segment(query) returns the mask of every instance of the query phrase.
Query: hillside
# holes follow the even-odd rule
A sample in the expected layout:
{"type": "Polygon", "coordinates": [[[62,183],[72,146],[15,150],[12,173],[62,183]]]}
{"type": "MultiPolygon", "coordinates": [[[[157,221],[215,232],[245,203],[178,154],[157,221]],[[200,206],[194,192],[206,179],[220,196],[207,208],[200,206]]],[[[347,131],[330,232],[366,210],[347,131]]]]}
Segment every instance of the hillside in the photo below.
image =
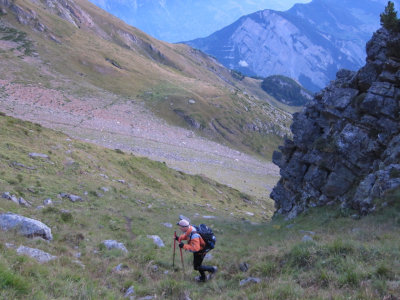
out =
{"type": "Polygon", "coordinates": [[[17,230],[2,231],[0,237],[0,299],[127,299],[131,296],[137,299],[292,299],[396,299],[400,294],[399,238],[398,233],[400,225],[398,199],[399,191],[387,195],[386,201],[397,203],[360,220],[350,218],[352,211],[337,207],[314,209],[292,221],[286,221],[278,217],[267,223],[272,207],[230,188],[200,176],[190,176],[167,168],[164,164],[79,141],[35,124],[0,115],[0,220],[7,211],[40,221],[51,228],[52,240],[20,236],[17,230]],[[179,214],[190,217],[195,224],[204,222],[212,226],[217,236],[217,245],[207,263],[219,266],[219,271],[213,280],[204,284],[197,284],[192,280],[196,274],[191,267],[192,255],[184,252],[185,276],[182,270],[178,251],[174,270],[172,266],[172,237],[179,214]],[[29,248],[44,251],[50,255],[50,261],[41,263],[23,253],[29,248]],[[115,240],[123,244],[126,250],[107,249],[103,240],[115,240]],[[158,235],[166,246],[160,247],[153,242],[152,235],[158,235]],[[4,198],[8,192],[17,202],[4,198]],[[73,203],[71,194],[81,198],[73,203]]]}
{"type": "Polygon", "coordinates": [[[270,76],[264,79],[261,84],[262,89],[279,101],[287,105],[294,106],[304,106],[309,101],[313,98],[312,93],[308,91],[291,78],[279,75],[273,75],[275,76],[270,76]]]}
{"type": "Polygon", "coordinates": [[[174,45],[161,42],[126,24],[86,1],[81,0],[76,2],[52,1],[1,1],[1,69],[1,110],[10,114],[57,128],[63,128],[73,134],[77,127],[97,131],[101,130],[140,136],[132,115],[135,110],[142,110],[149,120],[158,119],[169,125],[182,127],[195,133],[241,151],[270,157],[273,149],[288,131],[288,125],[291,119],[290,115],[270,104],[268,95],[260,90],[262,97],[257,96],[247,87],[245,81],[236,80],[228,70],[211,58],[185,45],[174,45]],[[33,111],[33,115],[26,112],[33,111]]]}

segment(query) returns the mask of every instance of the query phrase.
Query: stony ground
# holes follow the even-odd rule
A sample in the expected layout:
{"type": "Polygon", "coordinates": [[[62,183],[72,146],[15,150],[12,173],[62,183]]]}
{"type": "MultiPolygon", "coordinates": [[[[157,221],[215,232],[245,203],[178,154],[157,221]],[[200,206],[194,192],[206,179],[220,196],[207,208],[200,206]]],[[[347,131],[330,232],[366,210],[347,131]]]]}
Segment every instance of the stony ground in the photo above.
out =
{"type": "Polygon", "coordinates": [[[156,160],[166,162],[168,166],[193,174],[203,174],[218,181],[260,198],[268,199],[269,192],[276,182],[279,175],[279,169],[270,162],[261,160],[198,136],[192,131],[168,124],[147,110],[141,102],[131,99],[121,101],[114,96],[104,93],[100,95],[76,97],[61,89],[44,87],[40,84],[19,83],[11,78],[0,80],[0,111],[12,116],[38,123],[44,126],[62,131],[74,137],[115,149],[127,151],[156,160]]]}

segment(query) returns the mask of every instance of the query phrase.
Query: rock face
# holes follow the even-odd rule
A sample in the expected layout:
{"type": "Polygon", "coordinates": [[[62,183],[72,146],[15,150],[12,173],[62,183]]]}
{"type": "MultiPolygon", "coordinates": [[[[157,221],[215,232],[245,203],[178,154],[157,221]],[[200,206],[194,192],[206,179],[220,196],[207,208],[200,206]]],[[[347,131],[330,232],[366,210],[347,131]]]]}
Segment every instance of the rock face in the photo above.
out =
{"type": "Polygon", "coordinates": [[[48,226],[37,220],[32,219],[21,216],[16,214],[10,213],[0,214],[0,228],[7,231],[15,229],[21,234],[30,237],[34,237],[38,236],[43,238],[47,240],[52,240],[51,230],[48,226]]]}
{"type": "Polygon", "coordinates": [[[339,203],[345,208],[357,209],[362,215],[371,212],[377,207],[374,200],[383,195],[386,191],[400,186],[400,121],[399,117],[400,87],[400,34],[392,33],[383,28],[378,30],[367,44],[367,64],[357,72],[341,70],[337,73],[337,78],[314,97],[301,112],[295,114],[292,126],[293,140],[286,139],[284,145],[280,147],[280,151],[273,154],[273,162],[280,167],[281,178],[270,195],[275,202],[276,211],[291,218],[310,207],[339,203]]]}

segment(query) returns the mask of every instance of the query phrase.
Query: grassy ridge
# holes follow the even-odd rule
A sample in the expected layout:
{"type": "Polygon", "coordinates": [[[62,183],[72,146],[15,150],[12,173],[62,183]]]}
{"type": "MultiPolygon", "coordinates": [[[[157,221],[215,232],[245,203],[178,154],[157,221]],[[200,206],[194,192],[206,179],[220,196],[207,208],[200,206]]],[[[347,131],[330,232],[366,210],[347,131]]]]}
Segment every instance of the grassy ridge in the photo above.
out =
{"type": "Polygon", "coordinates": [[[251,220],[260,221],[262,217],[257,201],[227,187],[202,177],[186,175],[166,168],[164,164],[132,156],[117,150],[109,150],[73,140],[60,133],[48,130],[41,126],[0,115],[0,192],[8,191],[31,202],[32,208],[21,207],[6,199],[0,199],[0,212],[10,211],[39,220],[51,227],[54,239],[49,243],[39,239],[29,239],[10,232],[2,232],[0,236],[0,299],[122,299],[127,287],[134,286],[137,298],[150,295],[165,299],[178,299],[184,295],[194,299],[377,299],[391,295],[400,296],[400,242],[399,237],[400,221],[399,190],[387,196],[388,208],[359,220],[351,219],[351,212],[332,207],[312,210],[291,221],[276,218],[265,224],[250,223],[246,211],[256,213],[251,220]],[[172,236],[175,229],[162,226],[164,222],[175,223],[179,213],[191,217],[195,225],[203,221],[213,227],[218,239],[210,264],[217,265],[220,270],[214,280],[202,285],[194,283],[193,278],[196,274],[191,267],[191,254],[185,253],[186,276],[182,274],[178,253],[176,260],[177,270],[172,269],[172,236]],[[37,248],[55,255],[58,259],[42,265],[27,257],[17,255],[14,249],[6,247],[6,243],[37,248]],[[124,254],[116,250],[108,251],[100,243],[106,239],[114,239],[124,243],[130,253],[124,254]],[[56,196],[62,192],[80,195],[85,201],[74,203],[56,196]],[[160,235],[167,247],[157,248],[146,235],[160,235]],[[260,278],[260,283],[240,286],[238,282],[250,276],[260,278]],[[49,196],[55,204],[41,209],[35,209],[49,196]],[[31,152],[47,154],[49,159],[29,158],[31,152]],[[248,269],[245,273],[240,268],[240,263],[248,263],[248,269]],[[312,236],[312,241],[302,242],[303,235],[312,236]],[[202,215],[214,215],[215,219],[204,220],[202,215]],[[122,263],[121,272],[113,269],[122,263]]]}

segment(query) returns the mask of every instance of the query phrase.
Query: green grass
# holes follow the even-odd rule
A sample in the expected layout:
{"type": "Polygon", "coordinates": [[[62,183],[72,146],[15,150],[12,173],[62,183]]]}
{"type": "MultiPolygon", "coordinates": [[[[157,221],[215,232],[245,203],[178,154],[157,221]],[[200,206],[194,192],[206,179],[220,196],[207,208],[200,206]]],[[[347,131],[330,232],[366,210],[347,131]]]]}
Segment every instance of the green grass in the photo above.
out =
{"type": "MultiPolygon", "coordinates": [[[[177,299],[186,295],[193,299],[379,299],[389,295],[397,296],[400,292],[400,243],[398,235],[400,227],[400,191],[386,195],[390,207],[358,220],[352,220],[350,212],[344,212],[336,207],[313,209],[288,222],[279,216],[267,222],[252,224],[239,215],[235,218],[230,215],[230,209],[235,206],[246,211],[252,204],[243,200],[247,195],[200,176],[191,176],[168,169],[165,164],[135,157],[120,150],[109,150],[74,140],[40,126],[0,115],[0,192],[9,191],[33,203],[33,208],[24,208],[4,199],[0,202],[0,212],[10,211],[39,220],[51,227],[54,239],[50,242],[22,237],[12,232],[3,232],[0,236],[0,299],[122,299],[127,288],[134,286],[137,298],[152,295],[165,299],[177,299]],[[184,253],[185,271],[183,275],[178,251],[175,262],[175,269],[172,268],[172,239],[174,228],[166,228],[162,223],[175,223],[180,213],[189,216],[195,224],[205,222],[213,228],[217,238],[216,248],[212,251],[213,259],[207,263],[219,266],[219,272],[212,281],[199,285],[192,280],[197,274],[191,268],[192,254],[184,253]],[[14,249],[5,247],[6,243],[38,248],[59,258],[46,264],[39,264],[27,257],[17,255],[14,249]],[[124,243],[129,252],[126,254],[118,250],[108,250],[100,243],[106,239],[114,239],[124,243]],[[81,195],[85,201],[73,203],[57,196],[61,191],[81,195]],[[167,247],[157,248],[146,235],[159,234],[167,247]],[[240,286],[238,282],[250,276],[261,278],[261,283],[240,286]],[[29,159],[29,152],[46,153],[51,159],[29,159]],[[49,196],[55,204],[42,209],[35,209],[49,196]],[[305,233],[314,237],[312,242],[300,241],[305,233]],[[240,271],[240,263],[248,263],[248,272],[240,271]],[[221,194],[231,199],[223,204],[218,200],[221,194]],[[204,220],[201,215],[215,215],[216,219],[204,220]],[[118,264],[125,266],[120,272],[113,271],[118,264]]],[[[257,213],[259,209],[256,204],[251,210],[257,213]]]]}

